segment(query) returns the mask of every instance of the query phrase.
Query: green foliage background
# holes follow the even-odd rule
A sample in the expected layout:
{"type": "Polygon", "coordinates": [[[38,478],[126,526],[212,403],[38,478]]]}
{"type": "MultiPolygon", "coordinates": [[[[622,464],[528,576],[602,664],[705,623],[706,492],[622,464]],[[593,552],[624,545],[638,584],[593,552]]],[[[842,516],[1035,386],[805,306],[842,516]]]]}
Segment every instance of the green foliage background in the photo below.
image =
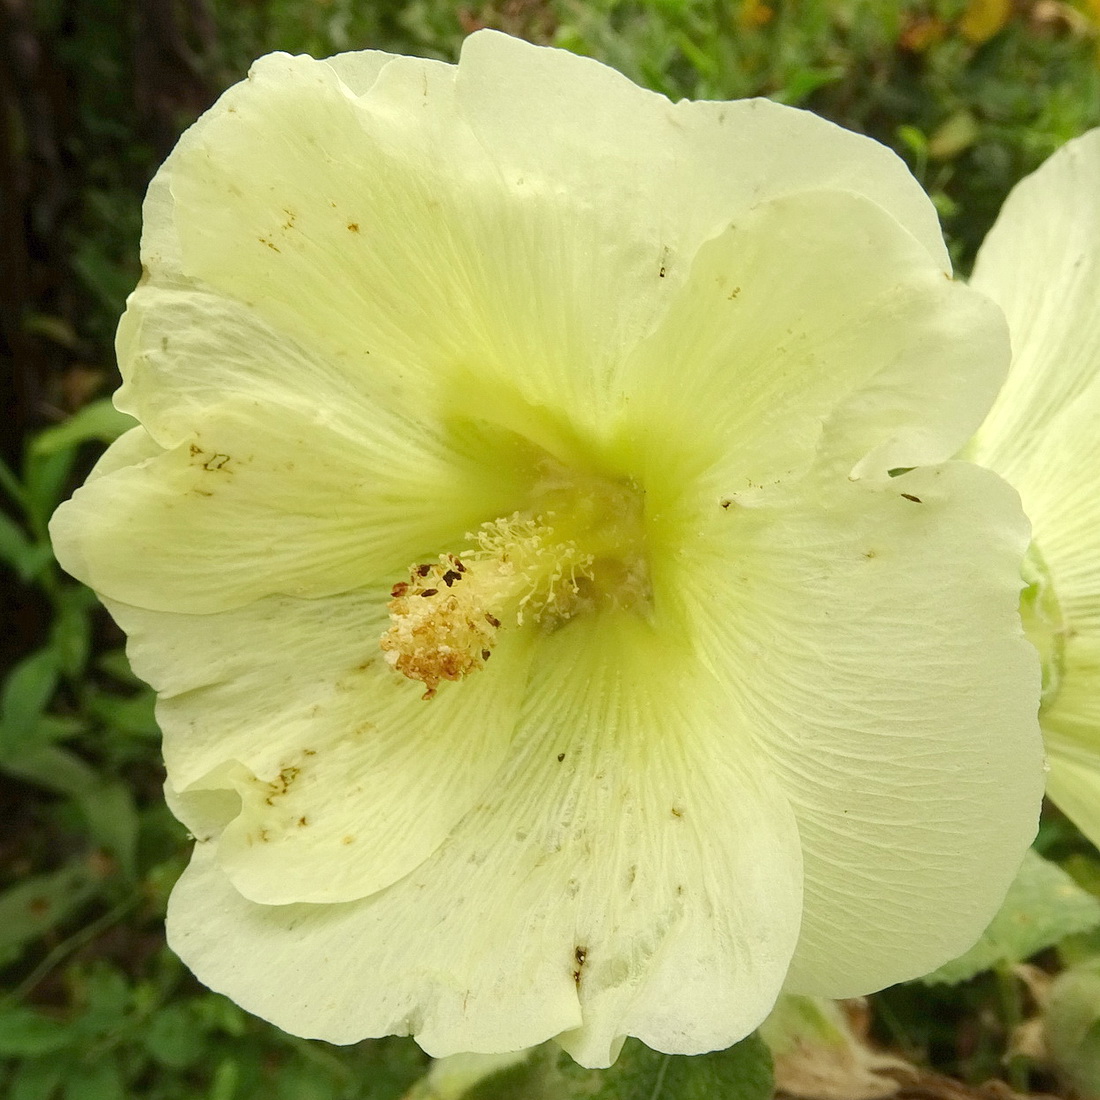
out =
{"type": "MultiPolygon", "coordinates": [[[[895,147],[933,196],[959,269],[965,274],[1008,189],[1063,142],[1100,122],[1098,3],[817,0],[501,0],[457,6],[440,0],[199,0],[138,4],[114,0],[12,0],[0,21],[2,251],[6,284],[0,303],[7,437],[0,467],[3,682],[0,688],[0,938],[0,1094],[15,1100],[176,1100],[398,1098],[421,1076],[427,1061],[409,1040],[390,1040],[344,1049],[287,1037],[198,986],[163,945],[162,923],[168,891],[187,859],[188,839],[164,808],[153,700],[128,669],[120,636],[90,594],[58,571],[46,539],[46,520],[123,424],[103,400],[117,382],[110,340],[126,294],[137,280],[141,194],[176,134],[259,54],[275,49],[323,54],[368,47],[454,59],[463,35],[485,25],[601,58],[639,82],[675,98],[763,95],[813,110],[895,147]]],[[[1017,1088],[1070,1089],[1041,1058],[1008,1052],[1012,1032],[1037,1006],[1011,969],[1016,957],[988,946],[982,970],[958,986],[912,984],[874,999],[873,1035],[918,1062],[972,1083],[1002,1074],[1017,1088]]],[[[1089,892],[1100,895],[1100,859],[1067,822],[1051,813],[1039,846],[1089,892]]],[[[572,1095],[582,1079],[559,1067],[535,1085],[529,1069],[485,1095],[572,1095]]],[[[1088,931],[1040,942],[1045,970],[1095,959],[1099,945],[1088,931]]],[[[658,1078],[624,1076],[608,1096],[668,1097],[679,1072],[653,1069],[658,1078]]],[[[727,1091],[718,1068],[709,1094],[757,1100],[770,1090],[727,1091]]],[[[634,1074],[647,1056],[636,1052],[623,1062],[634,1074]]]]}

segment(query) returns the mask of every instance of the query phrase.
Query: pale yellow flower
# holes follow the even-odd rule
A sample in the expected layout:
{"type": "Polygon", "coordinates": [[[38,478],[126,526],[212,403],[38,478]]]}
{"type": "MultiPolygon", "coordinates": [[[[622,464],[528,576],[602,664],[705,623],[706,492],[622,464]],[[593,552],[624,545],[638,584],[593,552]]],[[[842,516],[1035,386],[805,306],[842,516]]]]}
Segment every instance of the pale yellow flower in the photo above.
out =
{"type": "Polygon", "coordinates": [[[1033,527],[1034,543],[1025,568],[1024,623],[1044,658],[1043,704],[1040,716],[1049,761],[1048,794],[1094,843],[1100,846],[1100,129],[1066,144],[1012,192],[980,252],[971,282],[1004,308],[1012,334],[1013,362],[1008,381],[969,450],[970,456],[1002,474],[1020,493],[1033,527]]]}
{"type": "Polygon", "coordinates": [[[459,66],[365,52],[328,60],[269,56],[186,134],[150,189],[142,249],[148,275],[131,299],[118,338],[125,383],[116,400],[143,425],[118,441],[52,527],[61,561],[101,593],[128,634],[134,667],[158,690],[171,804],[198,842],[168,911],[169,941],[202,980],[293,1033],[339,1042],[409,1032],[432,1054],[511,1051],[555,1037],[586,1066],[608,1065],[626,1035],[681,1054],[728,1046],[759,1024],[782,988],[830,997],[858,994],[923,973],[967,947],[990,919],[1034,831],[1041,786],[1037,660],[1018,627],[1019,565],[1029,537],[1015,494],[991,472],[952,459],[986,413],[1009,359],[1002,317],[984,297],[952,280],[933,208],[898,159],[876,143],[768,101],[670,104],[595,62],[483,32],[467,39],[459,66]]]}

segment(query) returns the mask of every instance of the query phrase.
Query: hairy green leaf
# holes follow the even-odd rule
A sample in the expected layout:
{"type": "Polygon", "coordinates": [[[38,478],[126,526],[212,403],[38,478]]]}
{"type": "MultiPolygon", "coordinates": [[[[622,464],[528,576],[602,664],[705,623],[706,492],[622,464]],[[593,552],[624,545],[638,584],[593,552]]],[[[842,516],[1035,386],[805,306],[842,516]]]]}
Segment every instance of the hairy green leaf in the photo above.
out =
{"type": "Polygon", "coordinates": [[[770,1100],[774,1088],[770,1053],[763,1042],[754,1036],[726,1050],[698,1056],[675,1056],[652,1051],[637,1040],[628,1040],[615,1064],[607,1070],[585,1070],[551,1044],[538,1049],[529,1060],[489,1077],[467,1092],[464,1100],[571,1100],[576,1097],[594,1100],[770,1100]]]}
{"type": "Polygon", "coordinates": [[[1017,963],[1071,935],[1092,930],[1100,925],[1100,901],[1076,885],[1069,875],[1033,851],[1029,851],[1000,910],[978,942],[966,953],[923,978],[926,983],[958,983],[999,965],[1017,963]]]}

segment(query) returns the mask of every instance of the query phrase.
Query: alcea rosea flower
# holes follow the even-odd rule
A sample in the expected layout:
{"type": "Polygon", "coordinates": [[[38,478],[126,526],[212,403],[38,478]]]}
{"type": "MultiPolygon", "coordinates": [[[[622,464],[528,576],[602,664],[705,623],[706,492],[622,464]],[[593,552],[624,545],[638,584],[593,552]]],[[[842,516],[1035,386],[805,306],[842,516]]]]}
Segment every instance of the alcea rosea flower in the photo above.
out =
{"type": "Polygon", "coordinates": [[[878,144],[769,101],[670,104],[595,62],[483,32],[467,39],[459,66],[366,52],[327,60],[268,56],[187,133],[152,185],[146,208],[144,278],[120,326],[121,406],[140,418],[53,521],[61,561],[100,593],[129,635],[133,666],[158,690],[171,804],[198,842],[169,907],[169,941],[202,980],[289,1031],[339,1042],[411,1032],[431,1054],[518,1049],[554,1036],[585,1065],[608,1065],[628,1034],[664,1051],[692,1053],[729,1045],[760,1023],[782,988],[834,997],[859,994],[924,972],[968,946],[992,915],[1034,831],[1041,786],[1037,662],[1018,625],[1019,567],[1029,536],[1014,493],[991,472],[951,459],[985,415],[1008,364],[1004,319],[983,296],[953,281],[933,209],[898,159],[878,144]]]}
{"type": "Polygon", "coordinates": [[[1040,715],[1049,762],[1048,794],[1094,843],[1100,846],[1100,517],[1098,513],[1098,476],[1100,472],[1100,129],[1066,144],[1012,192],[979,254],[971,283],[1002,305],[1012,333],[1013,361],[1009,378],[967,453],[1002,474],[1020,493],[1033,527],[1033,543],[1025,565],[1024,622],[1043,657],[1043,697],[1040,715]]]}

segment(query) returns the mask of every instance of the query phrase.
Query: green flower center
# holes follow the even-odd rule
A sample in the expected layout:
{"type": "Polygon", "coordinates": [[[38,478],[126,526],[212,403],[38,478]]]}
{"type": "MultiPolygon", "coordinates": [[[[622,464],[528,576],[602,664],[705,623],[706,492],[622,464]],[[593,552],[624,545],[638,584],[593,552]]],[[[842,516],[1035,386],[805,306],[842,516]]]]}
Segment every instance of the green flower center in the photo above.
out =
{"type": "Polygon", "coordinates": [[[457,681],[487,665],[501,629],[534,625],[545,632],[559,629],[576,617],[611,609],[630,609],[645,615],[651,603],[650,575],[645,546],[643,494],[634,483],[570,470],[550,458],[541,463],[525,509],[490,520],[466,537],[472,544],[463,550],[442,553],[437,561],[413,565],[408,579],[393,586],[389,626],[379,642],[388,662],[399,672],[426,685],[424,699],[431,699],[442,681],[457,681]]]}

